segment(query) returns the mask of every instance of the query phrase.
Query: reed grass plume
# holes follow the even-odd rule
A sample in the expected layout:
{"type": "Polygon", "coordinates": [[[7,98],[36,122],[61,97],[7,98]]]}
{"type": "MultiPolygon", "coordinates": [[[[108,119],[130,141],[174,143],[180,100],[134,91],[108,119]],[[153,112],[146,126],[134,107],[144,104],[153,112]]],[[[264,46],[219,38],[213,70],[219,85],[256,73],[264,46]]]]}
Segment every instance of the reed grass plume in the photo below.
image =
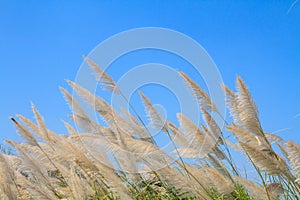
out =
{"type": "MultiPolygon", "coordinates": [[[[149,98],[139,91],[146,113],[146,118],[141,116],[131,104],[132,111],[126,110],[119,112],[104,99],[71,81],[67,81],[70,86],[78,95],[80,99],[75,99],[66,88],[59,87],[72,111],[70,118],[63,121],[66,128],[65,133],[56,133],[47,126],[47,116],[43,117],[34,104],[31,104],[34,120],[19,114],[14,117],[10,117],[19,135],[23,138],[22,142],[6,140],[7,144],[15,150],[7,151],[2,147],[0,157],[0,199],[16,200],[35,199],[93,200],[100,199],[161,199],[250,200],[254,199],[269,200],[284,199],[288,200],[300,198],[300,146],[292,141],[286,141],[282,138],[265,130],[260,122],[258,109],[245,83],[240,76],[236,79],[236,92],[223,85],[227,104],[231,116],[226,119],[226,129],[219,127],[214,118],[212,113],[219,113],[216,106],[206,91],[187,75],[183,72],[179,72],[187,88],[193,92],[195,102],[199,105],[202,116],[200,123],[195,123],[187,116],[182,113],[177,113],[177,121],[164,120],[149,98]],[[160,128],[163,133],[167,134],[174,151],[166,152],[164,148],[159,146],[148,130],[145,119],[149,120],[154,128],[160,128]],[[95,122],[89,115],[82,103],[83,102],[94,108],[104,123],[95,122]],[[256,175],[244,173],[242,165],[236,165],[242,160],[247,161],[256,175]],[[245,156],[237,159],[236,155],[245,156]]],[[[84,57],[96,76],[96,78],[103,89],[125,98],[121,90],[111,77],[93,61],[89,58],[84,57]]]]}

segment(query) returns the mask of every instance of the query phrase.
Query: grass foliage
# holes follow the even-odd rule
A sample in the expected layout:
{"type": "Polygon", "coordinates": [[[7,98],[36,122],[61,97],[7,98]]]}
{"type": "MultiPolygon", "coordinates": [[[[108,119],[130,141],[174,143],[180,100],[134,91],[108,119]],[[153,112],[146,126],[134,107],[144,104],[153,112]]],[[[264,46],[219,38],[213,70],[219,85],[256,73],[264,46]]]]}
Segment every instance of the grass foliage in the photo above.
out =
{"type": "MultiPolygon", "coordinates": [[[[259,199],[264,200],[287,199],[298,199],[300,186],[300,146],[292,141],[285,141],[278,136],[264,131],[261,126],[258,114],[258,110],[243,80],[238,76],[236,83],[236,92],[222,85],[226,96],[226,100],[231,116],[231,122],[226,121],[226,129],[222,130],[216,122],[213,116],[221,116],[216,106],[202,88],[186,74],[179,72],[186,85],[193,93],[198,104],[203,117],[201,124],[196,124],[182,113],[177,113],[178,126],[169,121],[164,121],[149,99],[142,92],[140,95],[146,111],[147,116],[154,128],[160,128],[169,138],[174,150],[170,153],[159,147],[147,128],[141,116],[134,110],[134,106],[130,105],[132,112],[118,112],[103,99],[93,94],[73,82],[67,81],[72,89],[101,116],[106,125],[104,126],[92,120],[81,104],[66,90],[61,88],[62,93],[72,109],[73,113],[70,117],[79,129],[64,121],[68,134],[58,134],[49,129],[41,115],[32,103],[32,109],[35,117],[35,121],[20,115],[11,119],[25,142],[6,141],[13,150],[1,147],[0,162],[0,199],[73,199],[77,200],[124,199],[179,199],[246,200],[259,199]],[[236,164],[234,158],[238,151],[245,156],[244,161],[248,160],[259,180],[248,178],[241,167],[236,164]]],[[[110,76],[89,59],[85,58],[104,89],[121,96],[127,100],[118,86],[110,76]]]]}

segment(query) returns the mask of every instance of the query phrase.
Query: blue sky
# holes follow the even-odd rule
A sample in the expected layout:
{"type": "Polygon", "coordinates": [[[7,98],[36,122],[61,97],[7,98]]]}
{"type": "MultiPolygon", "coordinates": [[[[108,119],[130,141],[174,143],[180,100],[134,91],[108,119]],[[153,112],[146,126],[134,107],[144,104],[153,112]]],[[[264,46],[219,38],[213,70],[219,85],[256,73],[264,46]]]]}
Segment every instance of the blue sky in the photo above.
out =
{"type": "MultiPolygon", "coordinates": [[[[92,49],[104,40],[113,35],[129,29],[145,27],[162,27],[172,29],[183,33],[191,37],[204,47],[216,64],[225,83],[232,88],[237,74],[241,75],[248,85],[259,108],[261,120],[264,129],[270,132],[285,128],[292,129],[278,134],[287,139],[293,139],[300,143],[300,117],[295,117],[300,111],[300,77],[300,3],[296,3],[289,11],[293,1],[187,1],[132,1],[128,2],[118,1],[31,1],[0,0],[0,55],[1,59],[0,88],[1,93],[0,116],[0,139],[18,139],[13,126],[8,117],[20,113],[31,118],[30,101],[34,102],[43,115],[48,126],[57,132],[66,132],[60,120],[67,119],[69,110],[58,88],[59,85],[68,88],[65,79],[74,80],[78,70],[83,61],[81,55],[88,55],[92,49]]],[[[144,52],[126,56],[119,63],[128,63],[127,68],[121,68],[116,63],[112,67],[111,74],[116,80],[133,65],[163,60],[177,68],[183,61],[176,61],[164,54],[144,52]]],[[[149,94],[155,102],[159,102],[159,95],[149,94]]],[[[193,71],[187,67],[183,71],[192,76],[193,71]]]]}

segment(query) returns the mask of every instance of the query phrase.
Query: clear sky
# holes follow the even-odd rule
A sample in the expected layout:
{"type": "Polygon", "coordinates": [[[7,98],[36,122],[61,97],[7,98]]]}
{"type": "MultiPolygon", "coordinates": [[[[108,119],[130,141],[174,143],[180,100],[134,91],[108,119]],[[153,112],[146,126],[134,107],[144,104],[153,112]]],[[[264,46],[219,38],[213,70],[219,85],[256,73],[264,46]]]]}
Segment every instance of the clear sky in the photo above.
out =
{"type": "MultiPolygon", "coordinates": [[[[237,74],[241,75],[248,85],[259,108],[261,120],[264,129],[270,132],[285,128],[292,128],[279,134],[287,139],[293,139],[300,143],[300,117],[295,117],[300,111],[300,2],[293,4],[294,0],[276,1],[170,1],[100,1],[96,0],[84,1],[57,0],[47,1],[31,1],[0,0],[0,89],[1,93],[0,116],[0,139],[18,139],[14,128],[8,117],[20,113],[31,118],[30,101],[34,102],[43,115],[48,126],[57,132],[66,132],[60,120],[67,118],[69,110],[58,88],[59,84],[68,88],[65,79],[74,80],[82,61],[81,55],[88,55],[90,51],[102,41],[115,34],[132,28],[149,27],[162,27],[172,29],[183,33],[191,37],[203,46],[210,55],[219,69],[225,83],[232,88],[237,74]]],[[[148,58],[145,54],[140,54],[139,64],[156,61],[148,58]]],[[[136,56],[129,56],[125,62],[134,64],[136,56]]],[[[121,75],[112,73],[113,78],[117,79],[121,75]]],[[[186,68],[185,72],[190,75],[193,71],[186,68]]],[[[115,71],[121,72],[115,64],[115,71]]]]}

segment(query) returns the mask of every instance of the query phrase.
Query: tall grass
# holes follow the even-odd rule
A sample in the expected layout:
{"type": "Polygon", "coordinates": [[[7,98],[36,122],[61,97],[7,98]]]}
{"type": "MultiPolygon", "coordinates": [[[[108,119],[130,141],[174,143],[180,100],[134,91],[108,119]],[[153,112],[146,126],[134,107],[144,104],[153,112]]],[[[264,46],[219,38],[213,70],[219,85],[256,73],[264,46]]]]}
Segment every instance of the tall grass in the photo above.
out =
{"type": "MultiPolygon", "coordinates": [[[[80,129],[74,128],[71,124],[64,122],[68,134],[58,134],[50,130],[36,107],[32,103],[32,108],[35,118],[35,122],[21,115],[17,115],[18,120],[11,118],[24,142],[6,141],[17,153],[7,153],[4,148],[0,157],[0,199],[88,199],[92,200],[101,199],[209,199],[217,200],[228,199],[240,199],[244,200],[257,199],[267,200],[282,199],[298,199],[300,194],[300,146],[292,141],[287,142],[275,135],[264,131],[260,122],[257,108],[243,80],[238,76],[236,83],[236,93],[223,85],[226,96],[226,101],[232,117],[232,122],[227,122],[226,130],[221,129],[212,116],[220,113],[205,91],[185,73],[179,72],[188,87],[193,93],[203,116],[203,124],[196,124],[181,112],[177,114],[179,127],[169,121],[164,121],[147,96],[140,92],[141,98],[145,107],[146,114],[154,128],[160,128],[169,138],[175,152],[170,153],[159,147],[146,126],[143,118],[134,110],[134,106],[130,105],[133,113],[126,111],[119,113],[102,98],[93,94],[73,82],[67,82],[84,101],[92,106],[102,118],[106,127],[92,120],[78,101],[66,90],[61,88],[62,93],[74,112],[70,117],[80,129]],[[244,174],[232,154],[236,151],[241,152],[253,167],[260,181],[255,181],[244,174]],[[232,136],[229,141],[228,135],[232,136]]],[[[96,77],[103,88],[125,98],[121,90],[110,76],[89,59],[85,58],[95,73],[96,77]]]]}

